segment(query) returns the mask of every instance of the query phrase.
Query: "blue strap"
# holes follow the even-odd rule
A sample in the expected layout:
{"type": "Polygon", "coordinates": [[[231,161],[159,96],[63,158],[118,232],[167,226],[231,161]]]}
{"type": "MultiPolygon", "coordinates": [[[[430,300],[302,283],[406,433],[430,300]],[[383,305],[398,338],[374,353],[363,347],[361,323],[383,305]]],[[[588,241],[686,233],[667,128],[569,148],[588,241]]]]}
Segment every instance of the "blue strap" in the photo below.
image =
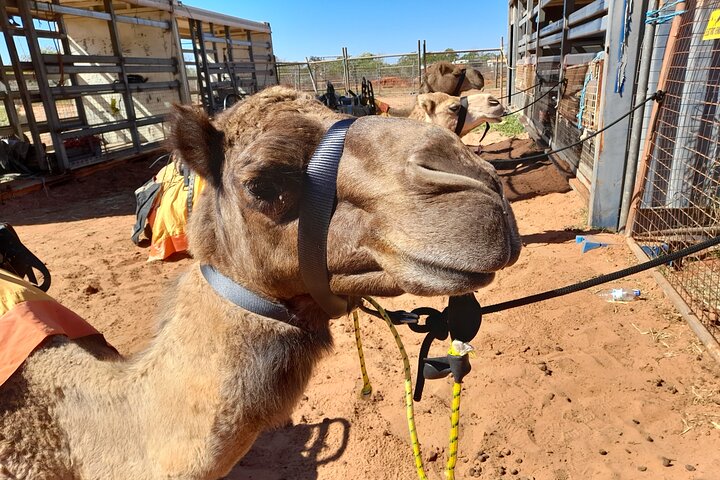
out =
{"type": "Polygon", "coordinates": [[[303,190],[299,214],[298,237],[298,250],[300,271],[304,284],[313,298],[331,318],[335,318],[347,314],[349,310],[347,300],[336,295],[330,290],[327,263],[327,238],[330,222],[335,209],[337,177],[340,159],[343,152],[346,133],[356,118],[347,118],[332,125],[319,144],[308,164],[303,180],[303,190]]]}
{"type": "Polygon", "coordinates": [[[671,8],[687,0],[675,0],[665,3],[663,6],[656,10],[649,10],[646,14],[646,24],[663,24],[671,21],[674,17],[684,13],[688,10],[680,10],[668,13],[671,8]]]}
{"type": "Polygon", "coordinates": [[[211,265],[204,264],[200,266],[201,272],[204,278],[217,294],[243,309],[261,316],[285,322],[287,322],[291,319],[291,315],[284,305],[266,299],[245,288],[219,272],[211,265]]]}
{"type": "Polygon", "coordinates": [[[582,129],[582,121],[586,104],[586,93],[588,85],[592,79],[592,70],[586,74],[581,92],[579,103],[579,110],[576,116],[577,120],[577,124],[576,125],[578,129],[582,129]]]}

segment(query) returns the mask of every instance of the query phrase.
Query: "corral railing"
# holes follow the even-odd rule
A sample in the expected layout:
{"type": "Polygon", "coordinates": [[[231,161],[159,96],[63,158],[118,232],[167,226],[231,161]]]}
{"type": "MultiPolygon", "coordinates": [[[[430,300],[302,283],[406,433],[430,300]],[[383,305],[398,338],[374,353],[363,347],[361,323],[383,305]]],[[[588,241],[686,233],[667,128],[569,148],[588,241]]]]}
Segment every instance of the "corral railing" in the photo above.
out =
{"type": "Polygon", "coordinates": [[[139,1],[90,0],[79,2],[0,0],[0,138],[13,137],[12,142],[25,139],[33,148],[12,171],[66,171],[115,158],[127,157],[159,148],[167,136],[166,117],[173,103],[189,103],[194,99],[212,112],[217,110],[212,103],[234,91],[237,96],[276,83],[274,61],[269,25],[217,14],[172,2],[154,2],[152,8],[139,1]],[[198,88],[198,76],[205,82],[198,88]]]}
{"type": "Polygon", "coordinates": [[[505,56],[500,49],[457,50],[438,52],[425,52],[421,51],[395,54],[348,56],[344,48],[342,56],[321,58],[313,57],[305,62],[277,62],[278,82],[297,89],[322,94],[326,89],[327,82],[331,82],[335,88],[341,91],[351,90],[358,94],[363,78],[372,82],[374,92],[379,95],[405,94],[418,92],[424,67],[437,61],[446,59],[455,63],[463,63],[480,71],[485,78],[485,90],[498,94],[506,83],[505,56]]]}
{"type": "MultiPolygon", "coordinates": [[[[701,2],[690,0],[685,2],[685,13],[676,20],[660,74],[659,87],[666,92],[664,101],[656,109],[650,121],[635,194],[635,208],[628,219],[631,235],[649,257],[676,250],[720,234],[720,29],[712,35],[711,15],[720,8],[720,0],[701,2]]],[[[702,252],[662,268],[662,273],[708,330],[720,341],[720,249],[702,252]]]]}

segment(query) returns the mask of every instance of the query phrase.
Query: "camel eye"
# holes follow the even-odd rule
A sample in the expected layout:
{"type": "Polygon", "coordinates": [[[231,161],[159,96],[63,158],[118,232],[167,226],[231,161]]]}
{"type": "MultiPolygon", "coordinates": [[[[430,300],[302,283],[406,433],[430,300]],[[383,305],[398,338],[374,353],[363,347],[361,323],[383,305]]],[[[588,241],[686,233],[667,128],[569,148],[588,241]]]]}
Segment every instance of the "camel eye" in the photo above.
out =
{"type": "Polygon", "coordinates": [[[264,182],[256,180],[245,183],[245,187],[252,196],[258,200],[269,203],[273,202],[281,196],[279,186],[271,182],[264,182]]]}
{"type": "Polygon", "coordinates": [[[449,110],[454,113],[458,112],[460,109],[460,104],[453,104],[449,106],[449,110]]]}

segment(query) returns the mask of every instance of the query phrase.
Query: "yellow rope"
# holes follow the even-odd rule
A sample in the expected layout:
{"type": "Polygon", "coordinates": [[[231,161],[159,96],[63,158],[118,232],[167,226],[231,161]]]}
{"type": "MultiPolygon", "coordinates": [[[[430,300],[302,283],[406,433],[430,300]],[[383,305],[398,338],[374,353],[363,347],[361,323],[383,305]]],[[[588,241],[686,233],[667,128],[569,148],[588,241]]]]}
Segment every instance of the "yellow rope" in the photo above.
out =
{"type": "Polygon", "coordinates": [[[451,410],[451,424],[450,437],[449,456],[446,468],[446,476],[447,480],[455,480],[455,468],[457,459],[459,428],[459,415],[462,384],[455,382],[453,385],[453,394],[451,410]]]}
{"type": "Polygon", "coordinates": [[[421,453],[414,418],[412,391],[412,383],[410,366],[407,354],[405,350],[401,339],[395,327],[385,311],[375,300],[370,297],[362,297],[367,301],[374,306],[386,322],[392,333],[400,352],[403,362],[405,381],[405,390],[406,410],[408,425],[410,433],[412,449],[417,473],[420,480],[428,480],[424,471],[421,453]]]}
{"type": "Polygon", "coordinates": [[[356,344],[360,362],[361,372],[362,372],[363,386],[361,392],[361,397],[366,398],[370,396],[372,392],[372,387],[367,373],[360,333],[358,316],[357,309],[353,313],[353,319],[356,344]]]}

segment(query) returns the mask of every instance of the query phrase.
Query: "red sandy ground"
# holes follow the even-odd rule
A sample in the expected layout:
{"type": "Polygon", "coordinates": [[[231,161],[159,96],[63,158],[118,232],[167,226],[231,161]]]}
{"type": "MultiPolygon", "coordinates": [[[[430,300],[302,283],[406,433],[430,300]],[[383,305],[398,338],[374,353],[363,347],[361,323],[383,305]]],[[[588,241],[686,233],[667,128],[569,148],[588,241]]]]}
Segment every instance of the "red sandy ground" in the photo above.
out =
{"type": "MultiPolygon", "coordinates": [[[[591,290],[486,317],[475,343],[474,367],[463,386],[457,478],[592,479],[720,479],[720,370],[647,273],[612,285],[642,289],[642,301],[624,305],[605,303],[591,290]],[[670,466],[663,466],[663,457],[671,460],[670,466]]],[[[144,349],[155,328],[153,317],[163,292],[193,260],[184,258],[165,263],[146,263],[147,251],[129,242],[134,210],[133,191],[155,172],[146,161],[123,165],[3,204],[1,218],[14,224],[24,243],[47,263],[54,277],[50,293],[95,325],[125,355],[144,349]]],[[[327,479],[416,479],[404,410],[402,366],[394,342],[384,323],[361,314],[362,336],[374,391],[371,400],[359,399],[360,375],[350,319],[334,321],[335,351],[321,362],[289,426],[265,433],[229,476],[232,480],[327,479]]],[[[484,305],[558,287],[637,263],[619,236],[606,235],[618,245],[581,254],[573,239],[585,223],[585,204],[575,192],[549,193],[558,175],[551,165],[533,173],[540,195],[526,192],[513,206],[525,246],[518,263],[497,275],[496,282],[476,295],[484,305]]],[[[417,426],[429,478],[441,480],[447,449],[451,387],[449,380],[428,381],[422,402],[415,404],[417,426]]],[[[422,299],[408,296],[381,302],[387,307],[409,309],[422,305],[442,308],[446,298],[422,299]]],[[[400,332],[414,368],[421,337],[403,328],[400,332]]],[[[529,188],[534,182],[516,176],[513,180],[529,188]]],[[[448,345],[436,345],[432,353],[441,355],[448,345]]]]}

